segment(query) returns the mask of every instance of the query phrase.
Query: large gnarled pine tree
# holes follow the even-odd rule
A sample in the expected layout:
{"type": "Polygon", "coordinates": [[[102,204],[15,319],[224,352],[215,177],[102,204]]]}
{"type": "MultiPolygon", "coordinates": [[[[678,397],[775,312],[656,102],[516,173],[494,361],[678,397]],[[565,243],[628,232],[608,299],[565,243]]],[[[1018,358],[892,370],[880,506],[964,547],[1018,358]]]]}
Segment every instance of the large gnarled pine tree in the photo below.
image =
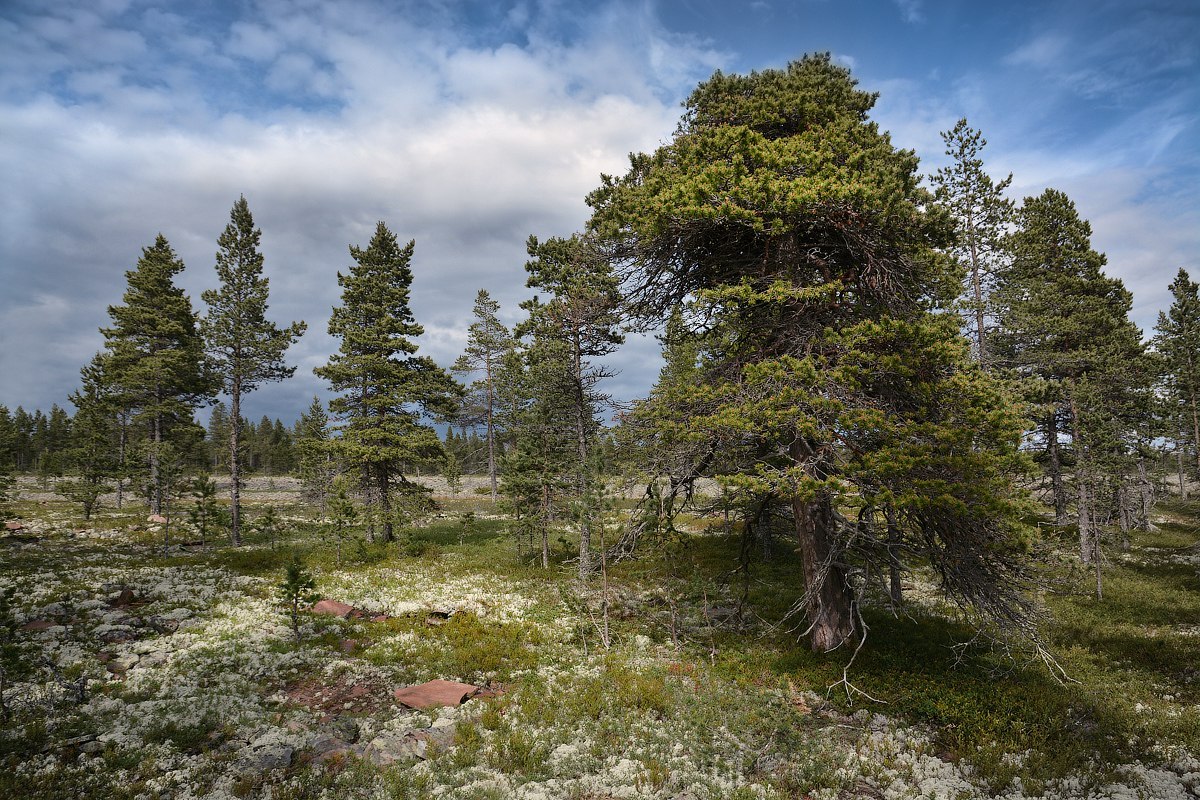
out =
{"type": "Polygon", "coordinates": [[[703,454],[691,464],[698,477],[720,462],[724,485],[778,501],[790,514],[801,555],[804,591],[801,604],[814,650],[831,651],[861,633],[857,608],[865,576],[888,575],[888,567],[921,558],[933,562],[950,598],[1030,634],[1020,587],[1023,572],[1009,471],[1020,467],[1020,418],[1000,387],[971,360],[954,315],[941,312],[959,292],[961,272],[940,250],[951,242],[949,219],[929,210],[931,198],[919,185],[916,156],[896,148],[867,116],[876,97],[858,89],[847,71],[822,54],[752,75],[715,75],[695,89],[673,140],[652,154],[633,155],[627,175],[608,179],[590,196],[592,232],[607,241],[634,310],[654,324],[676,312],[676,336],[696,340],[692,380],[661,385],[643,410],[654,422],[656,446],[703,454]]]}

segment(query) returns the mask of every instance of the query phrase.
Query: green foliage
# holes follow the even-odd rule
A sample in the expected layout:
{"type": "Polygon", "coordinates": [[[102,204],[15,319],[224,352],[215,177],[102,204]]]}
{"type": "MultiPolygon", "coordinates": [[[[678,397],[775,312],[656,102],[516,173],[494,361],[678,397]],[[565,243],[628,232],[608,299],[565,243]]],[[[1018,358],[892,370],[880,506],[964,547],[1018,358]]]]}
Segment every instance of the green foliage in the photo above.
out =
{"type": "Polygon", "coordinates": [[[849,72],[822,55],[747,76],[715,75],[695,90],[674,139],[651,155],[634,155],[627,175],[608,179],[588,198],[595,211],[589,225],[618,257],[631,308],[647,322],[671,319],[667,345],[675,350],[654,395],[635,412],[637,437],[663,454],[655,469],[668,470],[673,497],[698,477],[715,476],[751,509],[769,501],[789,510],[803,556],[804,602],[815,650],[833,650],[853,634],[854,574],[886,575],[902,554],[935,561],[948,593],[1028,635],[1032,633],[1021,591],[1024,569],[1013,475],[1022,471],[1020,413],[1001,385],[973,365],[952,321],[938,312],[959,295],[959,270],[940,251],[952,242],[946,215],[931,212],[912,152],[897,150],[867,117],[875,97],[858,89],[849,72]],[[875,522],[889,513],[894,523],[875,522]]]}
{"type": "Polygon", "coordinates": [[[16,587],[8,586],[0,590],[0,722],[8,723],[10,712],[5,695],[8,688],[13,682],[26,677],[32,668],[31,649],[29,643],[23,640],[20,629],[20,624],[15,613],[15,605],[16,587]]]}
{"type": "Polygon", "coordinates": [[[502,374],[501,365],[504,358],[515,346],[513,336],[499,320],[499,304],[491,298],[486,290],[480,289],[473,308],[475,320],[468,328],[467,346],[452,368],[456,374],[482,373],[481,377],[468,387],[463,403],[461,424],[477,424],[481,421],[485,428],[485,442],[487,449],[487,464],[492,500],[496,499],[498,491],[496,440],[498,435],[497,418],[503,394],[496,383],[502,374]]]}
{"type": "Polygon", "coordinates": [[[345,479],[340,477],[333,482],[333,492],[327,503],[327,509],[329,520],[326,526],[335,543],[337,563],[341,564],[342,544],[347,538],[351,537],[358,526],[359,512],[348,493],[345,479]]]}
{"type": "Polygon", "coordinates": [[[143,482],[154,513],[160,513],[168,493],[163,466],[164,444],[173,443],[172,455],[182,458],[198,441],[192,420],[193,410],[217,388],[205,360],[203,344],[189,297],[172,281],[185,267],[161,233],[152,245],[144,249],[135,269],[126,273],[128,285],[121,305],[108,307],[113,326],[101,329],[106,341],[106,351],[102,358],[102,384],[111,396],[114,406],[127,416],[131,427],[143,440],[141,465],[132,470],[143,482]]]}
{"type": "Polygon", "coordinates": [[[339,456],[362,475],[368,508],[380,510],[384,539],[392,539],[391,503],[395,484],[409,484],[403,473],[405,466],[439,462],[445,454],[435,431],[420,420],[429,413],[451,414],[461,388],[429,358],[415,355],[419,347],[414,340],[424,332],[409,310],[413,241],[401,248],[391,231],[380,221],[367,249],[350,246],[355,263],[347,274],[338,273],[338,281],[343,290],[342,305],[334,308],[329,324],[329,334],[341,340],[339,352],[315,372],[341,394],[330,402],[330,411],[341,417],[341,436],[335,441],[339,456]]]}
{"type": "Polygon", "coordinates": [[[262,272],[264,259],[258,249],[262,231],[256,228],[245,197],[241,195],[231,210],[230,221],[217,241],[216,270],[221,284],[219,289],[205,291],[201,296],[209,309],[200,327],[211,369],[231,399],[230,414],[229,464],[231,477],[231,534],[235,546],[241,543],[240,497],[241,395],[256,389],[263,381],[278,381],[293,376],[295,369],[283,363],[284,352],[307,330],[305,322],[295,322],[282,330],[266,318],[269,282],[262,272]]]}
{"type": "Polygon", "coordinates": [[[199,475],[191,483],[192,508],[188,510],[189,520],[199,533],[202,542],[206,542],[210,534],[214,533],[221,529],[225,522],[224,510],[217,501],[217,492],[216,483],[207,475],[199,475]]]}
{"type": "Polygon", "coordinates": [[[284,581],[277,586],[279,601],[289,613],[294,635],[298,642],[300,638],[299,619],[300,607],[311,605],[319,600],[321,596],[315,591],[317,582],[297,553],[286,567],[284,581]]]}
{"type": "Polygon", "coordinates": [[[965,268],[968,282],[965,309],[974,325],[974,337],[977,355],[984,363],[988,360],[985,318],[989,308],[988,299],[999,261],[1003,255],[1002,238],[1013,211],[1013,204],[1003,194],[1012,183],[1012,174],[997,183],[984,171],[980,153],[986,144],[979,131],[971,129],[964,118],[958,121],[952,130],[941,134],[952,162],[949,166],[940,169],[930,178],[938,204],[950,214],[955,226],[956,242],[950,251],[965,268]]]}

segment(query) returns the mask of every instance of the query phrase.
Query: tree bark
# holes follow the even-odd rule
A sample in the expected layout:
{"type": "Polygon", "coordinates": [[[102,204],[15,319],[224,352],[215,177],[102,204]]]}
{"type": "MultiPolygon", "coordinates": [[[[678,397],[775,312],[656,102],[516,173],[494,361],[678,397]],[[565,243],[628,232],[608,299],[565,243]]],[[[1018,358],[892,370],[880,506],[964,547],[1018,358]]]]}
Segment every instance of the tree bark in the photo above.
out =
{"type": "Polygon", "coordinates": [[[844,570],[831,560],[834,549],[833,514],[829,498],[820,498],[814,501],[793,500],[793,507],[807,600],[807,617],[810,629],[810,644],[813,652],[828,652],[840,646],[850,638],[854,628],[850,597],[847,590],[844,570]]]}
{"type": "Polygon", "coordinates": [[[241,389],[240,382],[235,379],[231,386],[230,458],[231,498],[231,538],[233,546],[240,546],[242,542],[240,520],[240,420],[240,399],[241,389]]]}
{"type": "Polygon", "coordinates": [[[486,370],[487,392],[487,406],[486,429],[488,456],[488,469],[492,502],[496,502],[498,498],[498,485],[495,452],[494,417],[494,401],[493,370],[490,353],[485,362],[486,370]]]}
{"type": "Polygon", "coordinates": [[[1057,421],[1057,407],[1052,409],[1047,422],[1047,442],[1049,461],[1049,468],[1055,512],[1055,520],[1057,525],[1065,525],[1067,521],[1067,496],[1063,480],[1057,421]]]}
{"type": "Polygon", "coordinates": [[[894,508],[889,504],[884,507],[887,524],[887,542],[889,569],[889,596],[894,608],[898,608],[903,603],[900,562],[897,550],[901,543],[901,536],[894,508]]]}

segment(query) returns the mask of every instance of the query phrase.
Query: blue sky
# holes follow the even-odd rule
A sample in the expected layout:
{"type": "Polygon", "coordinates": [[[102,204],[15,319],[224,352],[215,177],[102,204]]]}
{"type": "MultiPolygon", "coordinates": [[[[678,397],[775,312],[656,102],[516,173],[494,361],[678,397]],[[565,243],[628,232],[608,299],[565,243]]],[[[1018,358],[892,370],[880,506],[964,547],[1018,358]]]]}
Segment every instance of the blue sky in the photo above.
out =
{"type": "MultiPolygon", "coordinates": [[[[604,173],[621,173],[629,151],[648,151],[670,138],[687,92],[716,69],[739,72],[781,66],[807,52],[829,51],[881,98],[873,116],[901,146],[916,149],[926,173],[945,163],[939,134],[963,115],[987,137],[986,167],[999,178],[1012,171],[1016,200],[1053,186],[1067,192],[1094,227],[1093,244],[1109,256],[1109,269],[1134,292],[1136,322],[1149,331],[1178,267],[1200,272],[1200,8],[1196,2],[938,2],[923,0],[756,2],[359,2],[63,0],[5,0],[0,6],[0,295],[0,404],[30,408],[62,404],[101,341],[107,305],[120,302],[126,271],[161,230],[188,264],[182,282],[194,298],[214,284],[213,255],[233,201],[244,192],[262,234],[276,320],[306,319],[310,331],[291,354],[298,376],[249,395],[247,413],[293,419],[323,385],[311,373],[337,346],[324,332],[349,244],[366,244],[378,219],[416,244],[413,310],[427,330],[422,350],[446,365],[460,352],[475,290],[488,288],[512,320],[523,297],[525,238],[570,234],[586,220],[585,195],[604,173]]],[[[612,393],[627,399],[645,392],[657,371],[654,342],[632,341],[617,359],[612,393]]]]}

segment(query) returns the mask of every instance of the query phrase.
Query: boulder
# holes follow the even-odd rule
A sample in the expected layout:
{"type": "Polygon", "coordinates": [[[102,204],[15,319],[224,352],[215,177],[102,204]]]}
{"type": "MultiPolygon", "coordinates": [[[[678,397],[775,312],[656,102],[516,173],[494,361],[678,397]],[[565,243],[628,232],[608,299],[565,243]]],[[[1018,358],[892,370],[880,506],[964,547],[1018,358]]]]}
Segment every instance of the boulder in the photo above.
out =
{"type": "Polygon", "coordinates": [[[159,514],[152,514],[147,517],[147,522],[154,524],[166,524],[168,521],[167,517],[159,514]]]}
{"type": "Polygon", "coordinates": [[[13,533],[25,530],[25,526],[19,521],[9,521],[5,523],[5,530],[13,533]]]}

